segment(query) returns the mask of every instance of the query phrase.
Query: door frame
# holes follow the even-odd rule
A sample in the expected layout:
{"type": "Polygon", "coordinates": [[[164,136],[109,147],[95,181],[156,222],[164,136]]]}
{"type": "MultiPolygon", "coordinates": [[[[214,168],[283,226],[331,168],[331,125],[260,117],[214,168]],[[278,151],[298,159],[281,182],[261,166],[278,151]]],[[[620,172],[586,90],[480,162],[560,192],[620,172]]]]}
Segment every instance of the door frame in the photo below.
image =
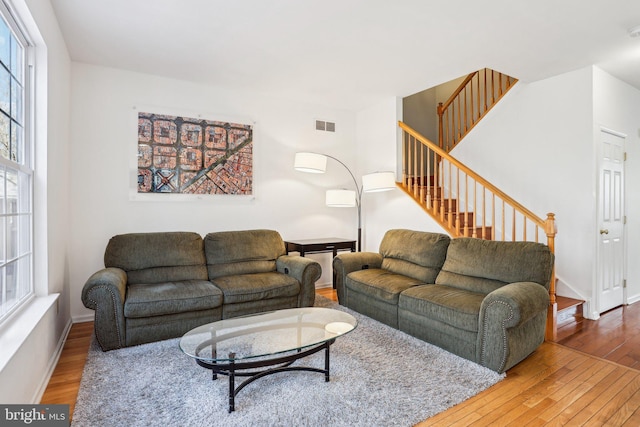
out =
{"type": "MultiPolygon", "coordinates": [[[[602,126],[598,126],[596,154],[597,152],[596,167],[596,213],[594,230],[596,246],[596,260],[594,268],[594,280],[592,292],[592,297],[595,304],[590,310],[597,320],[600,316],[600,298],[599,285],[598,281],[601,273],[600,269],[601,261],[601,247],[599,230],[602,216],[600,207],[601,197],[601,187],[600,183],[601,177],[602,153],[602,133],[606,133],[624,139],[623,151],[626,155],[627,134],[602,126]]],[[[627,274],[628,243],[626,221],[623,227],[622,235],[624,240],[623,245],[623,280],[626,280],[627,274]]],[[[623,160],[623,195],[624,199],[623,206],[623,215],[626,219],[627,211],[627,203],[626,162],[623,160]]],[[[624,305],[628,304],[628,295],[626,285],[623,289],[622,304],[624,305]]]]}

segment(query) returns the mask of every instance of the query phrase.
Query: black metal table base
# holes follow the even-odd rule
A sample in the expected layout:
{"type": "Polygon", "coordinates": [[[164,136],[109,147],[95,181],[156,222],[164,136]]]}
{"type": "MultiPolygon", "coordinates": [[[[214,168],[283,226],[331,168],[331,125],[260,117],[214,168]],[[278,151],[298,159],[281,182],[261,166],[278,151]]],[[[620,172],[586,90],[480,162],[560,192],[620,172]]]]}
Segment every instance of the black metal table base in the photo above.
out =
{"type": "Polygon", "coordinates": [[[241,362],[235,362],[235,353],[229,353],[229,363],[212,363],[197,359],[195,360],[199,365],[213,371],[213,380],[217,379],[218,374],[229,376],[229,412],[235,411],[235,398],[240,391],[246,386],[259,378],[276,373],[290,371],[306,371],[324,373],[326,382],[330,381],[330,347],[335,341],[335,339],[331,339],[317,346],[312,347],[306,350],[287,355],[274,358],[255,361],[241,362]],[[321,351],[325,350],[325,365],[324,369],[301,366],[291,366],[295,361],[321,351]],[[236,387],[235,386],[235,377],[249,377],[236,387]],[[243,372],[247,370],[252,370],[269,366],[270,368],[257,371],[243,372]]]}

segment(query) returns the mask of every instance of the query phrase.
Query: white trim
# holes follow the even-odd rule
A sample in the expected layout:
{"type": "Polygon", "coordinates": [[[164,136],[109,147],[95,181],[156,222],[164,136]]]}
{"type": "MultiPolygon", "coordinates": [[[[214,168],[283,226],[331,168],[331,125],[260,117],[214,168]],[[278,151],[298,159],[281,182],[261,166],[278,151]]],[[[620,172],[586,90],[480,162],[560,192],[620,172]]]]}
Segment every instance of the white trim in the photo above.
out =
{"type": "Polygon", "coordinates": [[[2,326],[2,333],[0,333],[0,347],[2,350],[0,353],[0,371],[1,373],[30,335],[42,318],[57,300],[60,294],[55,293],[47,296],[34,298],[26,307],[22,307],[16,315],[11,318],[9,322],[5,322],[2,326]]]}
{"type": "MultiPolygon", "coordinates": [[[[23,130],[21,157],[16,161],[5,159],[0,159],[0,167],[6,171],[10,170],[15,171],[18,178],[16,185],[17,192],[16,197],[19,201],[24,199],[24,187],[28,187],[28,211],[22,211],[14,213],[6,211],[2,216],[11,217],[29,216],[29,233],[30,243],[28,251],[18,253],[16,259],[6,259],[4,265],[14,264],[19,269],[18,257],[29,256],[28,287],[27,296],[36,295],[34,279],[34,249],[35,245],[33,220],[34,216],[34,178],[35,174],[33,157],[34,147],[34,135],[32,131],[34,122],[34,108],[35,104],[33,96],[33,44],[20,15],[11,1],[3,0],[0,4],[0,12],[11,33],[11,37],[23,52],[20,83],[23,89],[21,126],[23,130]],[[25,185],[22,175],[26,176],[28,181],[25,185]]],[[[9,313],[15,309],[19,310],[30,303],[29,298],[16,302],[9,306],[9,313]]],[[[11,122],[15,120],[13,111],[5,112],[11,122]]],[[[18,239],[22,241],[23,229],[18,228],[18,239]]],[[[14,67],[10,64],[5,64],[12,76],[14,67]]],[[[8,317],[5,312],[0,318],[3,324],[8,317]]],[[[2,243],[6,245],[8,233],[5,229],[5,236],[2,243]]],[[[0,304],[6,304],[4,294],[0,298],[0,304]]],[[[2,185],[6,186],[7,175],[5,172],[2,185]]],[[[16,289],[23,289],[23,284],[19,282],[16,289]]],[[[6,246],[3,251],[8,254],[6,246]]]]}
{"type": "Polygon", "coordinates": [[[600,313],[596,310],[594,305],[590,301],[586,301],[583,305],[583,316],[588,319],[591,320],[598,320],[600,317],[600,313]]]}
{"type": "Polygon", "coordinates": [[[66,325],[63,333],[58,341],[55,351],[49,361],[45,375],[44,375],[40,384],[37,388],[32,401],[34,403],[39,403],[41,400],[59,360],[72,325],[71,319],[69,320],[66,325]]]}
{"type": "Polygon", "coordinates": [[[636,303],[640,301],[640,295],[636,295],[632,297],[628,297],[626,304],[629,305],[636,303]]]}
{"type": "MultiPolygon", "coordinates": [[[[601,222],[601,217],[602,213],[600,209],[601,195],[601,172],[603,160],[602,151],[603,138],[600,136],[605,133],[613,136],[622,139],[622,145],[623,153],[626,153],[627,145],[627,134],[606,127],[602,125],[595,125],[600,130],[595,133],[594,140],[595,142],[594,147],[596,164],[595,175],[596,182],[595,195],[595,203],[596,211],[594,232],[596,243],[596,259],[593,265],[593,274],[592,303],[589,307],[589,312],[588,319],[597,320],[602,312],[602,305],[599,279],[601,271],[600,266],[602,253],[601,252],[602,247],[601,238],[598,232],[601,222]]],[[[624,254],[622,270],[623,280],[627,279],[628,238],[626,225],[624,223],[622,233],[624,254]]],[[[623,179],[622,183],[623,189],[623,210],[622,215],[626,217],[627,211],[627,190],[626,161],[622,162],[623,179]]],[[[629,304],[629,300],[627,288],[623,288],[622,293],[622,305],[629,304]]]]}
{"type": "Polygon", "coordinates": [[[72,316],[72,319],[71,319],[74,324],[76,323],[80,323],[91,322],[95,321],[95,314],[93,311],[91,314],[87,314],[76,316],[72,316]]]}
{"type": "Polygon", "coordinates": [[[21,33],[22,37],[24,38],[23,42],[25,43],[25,50],[29,47],[33,47],[34,45],[30,36],[30,34],[26,27],[25,23],[21,20],[22,16],[21,13],[17,11],[12,1],[10,0],[2,0],[2,4],[13,21],[13,23],[21,33]],[[19,17],[20,19],[15,18],[19,17]]]}
{"type": "Polygon", "coordinates": [[[599,125],[600,131],[622,138],[626,140],[627,138],[627,134],[617,131],[614,130],[601,125],[600,127],[599,125]]]}

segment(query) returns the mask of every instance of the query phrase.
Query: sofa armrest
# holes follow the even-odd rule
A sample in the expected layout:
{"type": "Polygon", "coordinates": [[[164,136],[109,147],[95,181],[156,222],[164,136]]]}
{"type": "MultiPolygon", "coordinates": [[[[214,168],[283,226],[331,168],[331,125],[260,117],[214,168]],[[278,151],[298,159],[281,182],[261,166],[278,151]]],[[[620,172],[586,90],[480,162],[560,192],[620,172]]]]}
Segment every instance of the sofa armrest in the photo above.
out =
{"type": "Polygon", "coordinates": [[[315,301],[315,282],[320,278],[322,271],[320,264],[312,259],[294,255],[282,255],[276,259],[276,268],[278,272],[286,274],[297,279],[300,283],[300,291],[298,299],[298,307],[304,307],[313,306],[315,301]]]}
{"type": "Polygon", "coordinates": [[[124,305],[126,291],[127,277],[125,270],[117,268],[105,268],[93,274],[84,285],[81,296],[83,304],[88,308],[95,310],[94,328],[97,340],[103,351],[124,347],[126,345],[125,334],[124,305]]]}
{"type": "Polygon", "coordinates": [[[381,254],[373,252],[345,252],[339,254],[334,258],[333,263],[334,276],[338,299],[340,301],[345,301],[345,280],[347,275],[352,272],[370,268],[381,268],[383,258],[381,254]]]}
{"type": "Polygon", "coordinates": [[[549,295],[547,290],[541,285],[531,282],[518,282],[509,284],[497,289],[486,296],[481,305],[478,329],[478,359],[482,365],[501,373],[517,363],[536,349],[544,340],[544,335],[546,324],[546,315],[549,303],[549,295]]]}

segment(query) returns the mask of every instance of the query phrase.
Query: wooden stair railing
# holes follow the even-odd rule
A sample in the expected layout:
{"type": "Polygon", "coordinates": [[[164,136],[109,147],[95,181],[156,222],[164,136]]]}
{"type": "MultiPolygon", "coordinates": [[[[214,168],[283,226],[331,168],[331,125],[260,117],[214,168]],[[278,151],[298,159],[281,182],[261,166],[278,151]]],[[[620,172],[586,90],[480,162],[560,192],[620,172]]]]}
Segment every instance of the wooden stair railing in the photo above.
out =
{"type": "Polygon", "coordinates": [[[459,143],[488,112],[513,86],[517,82],[517,78],[486,68],[468,75],[445,103],[439,103],[437,110],[438,116],[439,137],[438,146],[448,152],[459,143]]]}
{"type": "MultiPolygon", "coordinates": [[[[403,171],[402,182],[398,185],[454,237],[464,236],[491,240],[514,241],[533,241],[538,242],[543,239],[553,253],[556,232],[555,217],[553,213],[547,214],[547,219],[542,219],[523,206],[456,159],[439,146],[418,133],[403,122],[398,123],[403,132],[403,171]]],[[[557,306],[555,290],[555,269],[550,282],[550,302],[546,336],[548,340],[555,340],[557,325],[557,306]]]]}

